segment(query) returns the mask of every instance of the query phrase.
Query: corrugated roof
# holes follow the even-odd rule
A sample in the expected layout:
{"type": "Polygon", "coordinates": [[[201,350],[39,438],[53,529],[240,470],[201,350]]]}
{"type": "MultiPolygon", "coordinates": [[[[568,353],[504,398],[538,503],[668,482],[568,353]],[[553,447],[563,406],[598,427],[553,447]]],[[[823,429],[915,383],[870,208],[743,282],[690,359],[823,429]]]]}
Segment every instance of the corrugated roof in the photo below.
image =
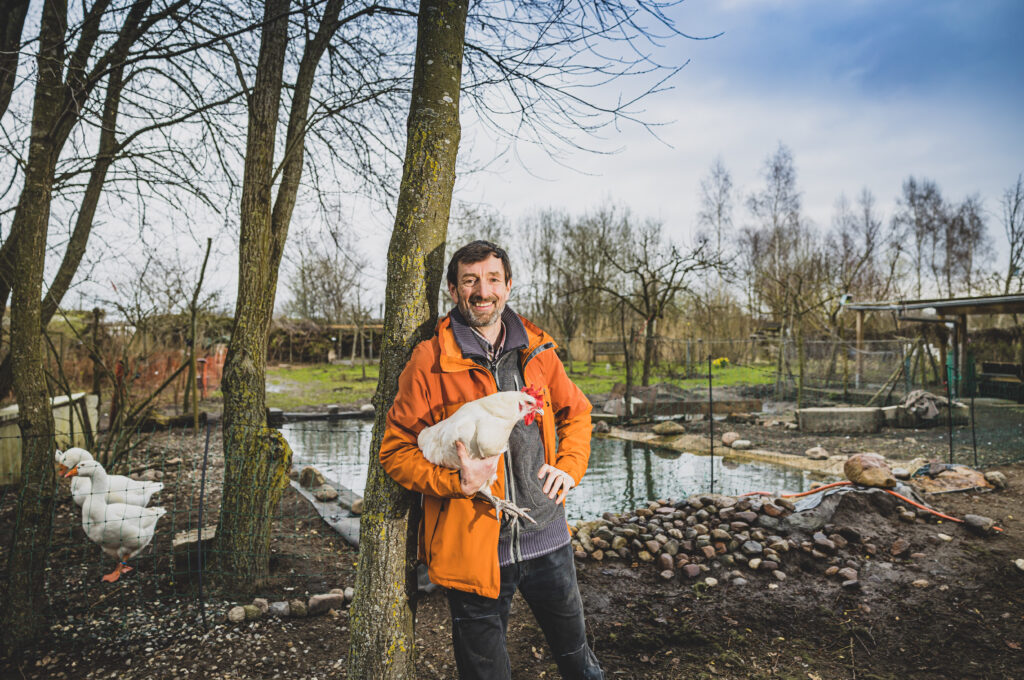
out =
{"type": "Polygon", "coordinates": [[[1024,313],[1024,294],[1016,295],[990,296],[910,300],[864,302],[844,302],[844,308],[856,311],[895,311],[900,312],[933,309],[938,316],[948,316],[990,314],[1024,313]]]}

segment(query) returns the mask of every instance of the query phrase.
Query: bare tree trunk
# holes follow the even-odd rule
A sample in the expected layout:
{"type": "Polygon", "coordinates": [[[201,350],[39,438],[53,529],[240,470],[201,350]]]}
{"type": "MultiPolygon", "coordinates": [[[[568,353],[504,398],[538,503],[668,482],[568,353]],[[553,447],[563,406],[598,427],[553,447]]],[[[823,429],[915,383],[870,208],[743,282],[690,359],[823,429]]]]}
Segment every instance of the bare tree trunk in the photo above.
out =
{"type": "Polygon", "coordinates": [[[421,0],[419,12],[417,42],[405,161],[394,228],[389,246],[384,335],[381,350],[378,388],[373,400],[376,412],[365,495],[366,504],[360,527],[360,549],[355,600],[350,611],[351,636],[348,672],[350,679],[416,679],[414,637],[416,535],[419,520],[416,496],[396,484],[381,468],[377,455],[382,438],[386,413],[398,390],[398,379],[415,345],[432,334],[437,318],[437,305],[460,135],[459,98],[468,0],[421,0]]]}
{"type": "Polygon", "coordinates": [[[5,113],[12,97],[21,49],[22,34],[30,0],[10,0],[0,4],[0,23],[3,27],[0,37],[0,118],[5,113]]]}
{"type": "Polygon", "coordinates": [[[54,426],[45,377],[41,321],[41,297],[54,161],[49,135],[57,117],[62,81],[64,20],[67,12],[66,0],[54,0],[45,4],[41,20],[38,62],[38,79],[33,108],[31,140],[23,187],[13,222],[17,229],[8,239],[14,241],[11,298],[11,349],[15,395],[18,402],[22,453],[21,483],[0,606],[0,627],[8,632],[4,641],[5,653],[11,654],[37,635],[45,624],[44,568],[52,529],[52,510],[55,482],[52,454],[54,426]]]}
{"type": "Polygon", "coordinates": [[[275,141],[287,44],[289,0],[270,0],[265,6],[260,52],[255,82],[249,100],[249,124],[240,215],[239,282],[234,327],[224,367],[222,386],[224,396],[223,435],[225,478],[219,523],[211,563],[219,580],[231,589],[239,592],[257,587],[269,574],[269,557],[272,517],[288,481],[287,473],[291,460],[291,449],[278,431],[266,427],[265,402],[265,378],[268,329],[272,311],[278,263],[271,256],[272,225],[271,214],[275,141]]]}
{"type": "Polygon", "coordinates": [[[274,151],[283,82],[283,70],[287,49],[290,0],[270,0],[266,3],[256,78],[249,99],[249,122],[241,207],[239,287],[234,328],[223,373],[224,415],[225,487],[217,536],[216,564],[221,581],[234,590],[251,590],[268,576],[272,519],[288,481],[287,472],[291,464],[291,449],[280,433],[266,426],[265,387],[268,335],[273,311],[280,264],[302,172],[309,104],[316,68],[338,26],[342,0],[328,0],[316,32],[306,40],[293,89],[278,191],[273,203],[274,151]]]}
{"type": "Polygon", "coordinates": [[[642,376],[641,381],[643,386],[648,386],[650,381],[650,374],[655,352],[655,340],[657,324],[657,318],[649,320],[645,326],[645,337],[642,376]]]}

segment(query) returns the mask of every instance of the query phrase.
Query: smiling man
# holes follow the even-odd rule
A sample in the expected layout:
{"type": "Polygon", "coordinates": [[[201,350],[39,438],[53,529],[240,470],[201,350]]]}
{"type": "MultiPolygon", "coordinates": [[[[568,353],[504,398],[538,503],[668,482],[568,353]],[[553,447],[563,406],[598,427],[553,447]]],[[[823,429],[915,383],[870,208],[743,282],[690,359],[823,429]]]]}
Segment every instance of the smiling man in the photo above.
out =
{"type": "Polygon", "coordinates": [[[549,335],[507,307],[513,274],[507,253],[493,243],[477,240],[456,251],[447,269],[448,291],[455,306],[439,324],[435,335],[417,346],[400,378],[399,391],[389,413],[379,456],[383,469],[401,485],[423,495],[423,512],[419,535],[419,557],[426,562],[431,580],[445,589],[451,611],[454,650],[460,678],[503,679],[512,676],[505,642],[510,604],[515,591],[521,592],[541,627],[563,678],[596,679],[605,677],[586,639],[583,613],[564,508],[565,494],[582,480],[590,456],[591,404],[567,375],[549,335]],[[471,459],[460,441],[457,446],[462,471],[430,464],[416,444],[420,430],[454,414],[465,403],[499,391],[517,391],[526,386],[538,388],[543,396],[543,414],[528,426],[521,419],[513,430],[506,454],[484,459],[471,459]],[[473,498],[474,492],[497,472],[491,493],[529,510],[536,524],[524,525],[495,511],[490,504],[473,498]]]}

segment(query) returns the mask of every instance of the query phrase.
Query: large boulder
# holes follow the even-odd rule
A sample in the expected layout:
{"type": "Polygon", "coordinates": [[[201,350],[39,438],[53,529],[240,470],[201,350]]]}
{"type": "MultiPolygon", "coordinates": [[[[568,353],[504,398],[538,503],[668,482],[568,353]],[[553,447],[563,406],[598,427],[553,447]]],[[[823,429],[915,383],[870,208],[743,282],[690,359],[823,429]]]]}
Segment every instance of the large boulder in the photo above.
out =
{"type": "Polygon", "coordinates": [[[861,453],[851,455],[844,464],[844,473],[847,479],[856,484],[865,486],[884,488],[894,488],[898,483],[890,467],[884,457],[876,453],[861,453]]]}
{"type": "Polygon", "coordinates": [[[678,423],[673,421],[664,421],[655,425],[652,429],[655,434],[662,435],[672,435],[684,433],[686,432],[685,427],[678,423]]]}
{"type": "Polygon", "coordinates": [[[300,483],[303,487],[312,488],[322,486],[326,481],[322,473],[313,466],[306,466],[301,471],[299,479],[300,483]]]}

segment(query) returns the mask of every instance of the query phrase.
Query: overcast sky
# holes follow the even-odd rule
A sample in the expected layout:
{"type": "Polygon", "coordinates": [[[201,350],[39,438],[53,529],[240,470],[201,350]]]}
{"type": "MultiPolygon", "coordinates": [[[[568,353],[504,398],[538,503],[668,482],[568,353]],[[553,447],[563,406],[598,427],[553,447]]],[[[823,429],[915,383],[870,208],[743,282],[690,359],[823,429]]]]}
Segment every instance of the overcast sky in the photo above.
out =
{"type": "MultiPolygon", "coordinates": [[[[934,179],[949,201],[977,193],[983,198],[998,265],[1006,262],[998,199],[1024,169],[1024,42],[1018,35],[1024,24],[1024,0],[688,0],[672,11],[679,29],[693,35],[723,35],[710,41],[677,40],[657,58],[664,62],[689,63],[670,83],[673,88],[644,102],[646,119],[666,124],[658,129],[660,141],[636,126],[610,132],[601,144],[616,155],[575,154],[567,160],[584,173],[562,167],[529,147],[519,148],[523,161],[505,158],[486,172],[460,175],[455,200],[491,205],[515,222],[536,209],[556,206],[578,214],[608,199],[627,206],[638,216],[660,218],[670,233],[682,241],[694,233],[700,181],[718,156],[729,169],[741,199],[760,186],[764,161],[782,142],[793,151],[806,217],[822,228],[830,226],[836,198],[843,192],[852,199],[864,186],[873,191],[886,220],[891,216],[904,179],[911,175],[934,179]]],[[[393,217],[379,207],[354,201],[341,211],[372,268],[371,294],[382,300],[386,253],[393,217]]],[[[207,285],[223,289],[228,306],[233,307],[237,261],[237,227],[230,221],[207,220],[204,228],[217,240],[207,285]]],[[[460,160],[476,163],[491,160],[485,134],[465,114],[460,160]]],[[[178,256],[199,262],[206,233],[197,233],[197,254],[179,246],[178,256]]],[[[750,221],[741,200],[734,213],[737,227],[750,221]]],[[[293,223],[293,234],[307,211],[299,205],[293,223]]],[[[289,295],[282,289],[279,304],[289,295]]]]}
{"type": "MultiPolygon", "coordinates": [[[[606,146],[622,150],[613,156],[577,155],[572,160],[589,174],[574,173],[527,149],[522,149],[527,168],[514,160],[497,163],[493,171],[459,178],[456,199],[490,204],[514,219],[539,207],[557,206],[577,213],[608,199],[627,205],[638,215],[662,218],[670,232],[683,239],[692,233],[698,208],[699,183],[716,157],[722,158],[742,196],[758,187],[764,161],[782,141],[793,151],[806,215],[821,228],[829,226],[836,198],[843,192],[852,199],[863,186],[872,190],[888,220],[904,179],[910,175],[934,178],[948,200],[979,192],[989,212],[989,231],[997,246],[1002,240],[997,200],[1024,169],[1024,43],[1018,35],[1024,24],[1024,3],[1019,0],[834,0],[689,0],[672,13],[682,31],[696,35],[723,34],[712,41],[676,41],[670,57],[691,63],[672,81],[673,89],[646,101],[647,118],[668,123],[658,130],[663,142],[634,127],[608,137],[606,146]]],[[[386,253],[385,231],[352,215],[374,260],[386,253]]],[[[735,211],[738,226],[750,219],[742,205],[735,211]]],[[[463,139],[473,140],[474,130],[468,124],[463,139]]],[[[461,153],[482,153],[478,145],[461,153]]]]}

